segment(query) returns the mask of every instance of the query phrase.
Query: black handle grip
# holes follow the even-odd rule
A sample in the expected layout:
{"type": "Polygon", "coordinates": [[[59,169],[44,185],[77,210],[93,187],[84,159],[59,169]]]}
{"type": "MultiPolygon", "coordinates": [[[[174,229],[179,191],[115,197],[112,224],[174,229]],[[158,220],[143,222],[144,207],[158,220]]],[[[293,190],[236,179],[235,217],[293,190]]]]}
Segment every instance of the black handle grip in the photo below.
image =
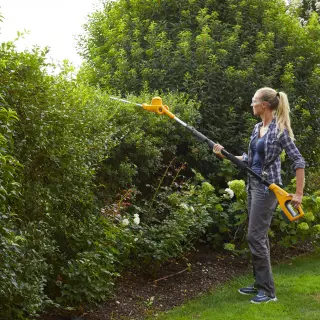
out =
{"type": "MultiPolygon", "coordinates": [[[[187,125],[186,128],[191,131],[196,138],[200,141],[207,143],[209,148],[212,150],[214,146],[216,143],[211,140],[207,137],[192,127],[187,125]]],[[[224,149],[222,149],[221,152],[224,156],[232,162],[241,169],[245,169],[244,170],[248,168],[247,164],[242,161],[231,154],[224,149]]]]}

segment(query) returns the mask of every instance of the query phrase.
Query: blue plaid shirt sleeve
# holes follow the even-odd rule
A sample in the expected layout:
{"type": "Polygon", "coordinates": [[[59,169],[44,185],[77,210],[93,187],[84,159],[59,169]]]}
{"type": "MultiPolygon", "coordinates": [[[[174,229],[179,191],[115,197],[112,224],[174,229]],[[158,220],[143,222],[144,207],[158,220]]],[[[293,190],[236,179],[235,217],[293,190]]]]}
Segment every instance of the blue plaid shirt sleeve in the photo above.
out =
{"type": "Polygon", "coordinates": [[[282,147],[285,151],[288,156],[293,163],[293,169],[295,170],[299,168],[305,168],[305,161],[295,144],[289,135],[289,134],[287,129],[286,128],[280,138],[280,140],[282,147]]]}
{"type": "Polygon", "coordinates": [[[247,163],[248,163],[248,157],[247,153],[243,152],[242,157],[243,161],[247,163]]]}

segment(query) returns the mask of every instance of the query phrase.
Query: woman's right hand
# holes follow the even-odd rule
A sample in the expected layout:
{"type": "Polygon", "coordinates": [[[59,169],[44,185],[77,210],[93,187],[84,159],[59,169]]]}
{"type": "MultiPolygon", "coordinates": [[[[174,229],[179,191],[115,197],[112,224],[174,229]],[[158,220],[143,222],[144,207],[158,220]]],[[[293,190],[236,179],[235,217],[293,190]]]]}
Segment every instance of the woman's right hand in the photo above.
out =
{"type": "Polygon", "coordinates": [[[224,147],[221,145],[217,143],[216,143],[213,148],[213,152],[218,156],[222,158],[224,158],[224,157],[221,153],[221,151],[224,147]]]}

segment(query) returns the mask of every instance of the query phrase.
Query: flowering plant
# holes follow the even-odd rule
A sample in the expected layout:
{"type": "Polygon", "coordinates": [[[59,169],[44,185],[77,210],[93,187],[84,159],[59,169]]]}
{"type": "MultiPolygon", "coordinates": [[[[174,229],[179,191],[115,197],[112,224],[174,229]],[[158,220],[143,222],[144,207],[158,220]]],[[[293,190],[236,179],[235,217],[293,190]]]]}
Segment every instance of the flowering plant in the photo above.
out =
{"type": "Polygon", "coordinates": [[[228,199],[232,199],[234,196],[234,191],[232,189],[228,188],[226,188],[225,191],[224,197],[228,199]]]}

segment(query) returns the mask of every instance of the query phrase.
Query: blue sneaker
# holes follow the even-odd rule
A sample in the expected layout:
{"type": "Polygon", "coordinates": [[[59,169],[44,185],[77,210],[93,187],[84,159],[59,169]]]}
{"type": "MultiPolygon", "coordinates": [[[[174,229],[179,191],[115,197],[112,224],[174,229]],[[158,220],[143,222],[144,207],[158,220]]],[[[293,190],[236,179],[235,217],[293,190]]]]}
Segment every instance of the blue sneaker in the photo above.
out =
{"type": "Polygon", "coordinates": [[[277,298],[274,296],[270,296],[266,295],[265,291],[263,290],[259,290],[258,294],[253,298],[249,301],[252,303],[258,304],[263,303],[267,303],[273,301],[273,302],[277,301],[277,298]]]}
{"type": "Polygon", "coordinates": [[[248,295],[254,295],[258,294],[258,289],[252,285],[244,288],[237,289],[239,290],[237,291],[241,294],[248,295]]]}

